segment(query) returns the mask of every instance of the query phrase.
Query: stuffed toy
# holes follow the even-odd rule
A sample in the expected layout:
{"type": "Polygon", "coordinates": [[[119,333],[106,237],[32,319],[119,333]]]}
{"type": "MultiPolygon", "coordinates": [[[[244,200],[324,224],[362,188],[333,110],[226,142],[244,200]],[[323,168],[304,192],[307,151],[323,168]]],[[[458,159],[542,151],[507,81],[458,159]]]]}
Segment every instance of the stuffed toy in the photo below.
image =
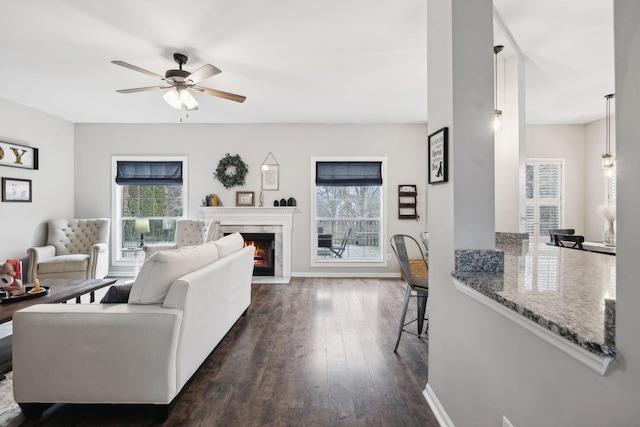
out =
{"type": "Polygon", "coordinates": [[[23,288],[22,284],[21,275],[21,267],[19,259],[10,259],[12,260],[7,260],[4,264],[0,265],[0,289],[7,291],[12,291],[19,290],[23,288]]]}

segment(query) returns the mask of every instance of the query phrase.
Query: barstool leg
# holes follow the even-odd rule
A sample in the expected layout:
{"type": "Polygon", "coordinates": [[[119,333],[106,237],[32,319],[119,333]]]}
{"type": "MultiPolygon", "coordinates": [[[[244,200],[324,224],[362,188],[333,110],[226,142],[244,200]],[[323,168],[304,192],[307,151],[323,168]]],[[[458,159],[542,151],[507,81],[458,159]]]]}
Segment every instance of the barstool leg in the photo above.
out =
{"type": "Polygon", "coordinates": [[[399,325],[398,337],[394,348],[394,352],[396,352],[399,345],[400,339],[403,331],[407,310],[411,295],[411,287],[408,283],[406,287],[405,295],[402,312],[399,325]]]}
{"type": "Polygon", "coordinates": [[[421,335],[424,329],[424,324],[426,308],[427,297],[424,293],[418,292],[417,297],[417,316],[418,336],[421,335]]]}

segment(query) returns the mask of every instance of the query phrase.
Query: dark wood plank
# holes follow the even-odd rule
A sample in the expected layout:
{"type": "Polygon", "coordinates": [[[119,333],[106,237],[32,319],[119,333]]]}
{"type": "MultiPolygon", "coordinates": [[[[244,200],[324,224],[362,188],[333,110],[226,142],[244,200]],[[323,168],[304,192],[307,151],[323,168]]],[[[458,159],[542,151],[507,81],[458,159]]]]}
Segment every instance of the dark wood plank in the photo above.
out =
{"type": "MultiPolygon", "coordinates": [[[[438,425],[422,394],[428,378],[428,337],[420,339],[405,333],[397,353],[393,353],[405,284],[399,280],[296,278],[288,285],[253,284],[251,306],[246,317],[241,318],[208,358],[177,399],[164,426],[202,426],[225,425],[243,426],[344,425],[406,426],[430,427],[438,425]]],[[[28,421],[22,425],[65,426],[69,425],[114,426],[153,425],[153,407],[145,405],[56,405],[38,421],[28,421]]],[[[414,301],[409,312],[416,313],[414,301]]]]}

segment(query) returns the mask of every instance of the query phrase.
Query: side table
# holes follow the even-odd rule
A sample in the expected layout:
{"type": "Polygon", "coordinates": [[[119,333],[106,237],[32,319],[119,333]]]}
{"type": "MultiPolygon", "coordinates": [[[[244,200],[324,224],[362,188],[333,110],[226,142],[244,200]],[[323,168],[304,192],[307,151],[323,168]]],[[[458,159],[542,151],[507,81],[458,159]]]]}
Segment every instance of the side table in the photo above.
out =
{"type": "Polygon", "coordinates": [[[134,247],[132,248],[122,248],[121,251],[123,255],[129,253],[133,253],[134,263],[134,277],[136,277],[139,272],[140,268],[140,257],[143,253],[143,249],[138,247],[134,247]]]}

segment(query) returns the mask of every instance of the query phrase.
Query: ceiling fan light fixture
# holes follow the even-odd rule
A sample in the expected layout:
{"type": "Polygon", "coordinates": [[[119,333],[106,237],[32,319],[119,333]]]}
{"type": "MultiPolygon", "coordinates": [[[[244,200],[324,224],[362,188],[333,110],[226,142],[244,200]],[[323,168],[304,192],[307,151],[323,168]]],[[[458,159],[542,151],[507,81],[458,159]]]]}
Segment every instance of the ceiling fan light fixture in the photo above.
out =
{"type": "Polygon", "coordinates": [[[189,111],[198,109],[198,103],[188,90],[184,89],[180,91],[180,98],[181,102],[185,107],[189,111]]]}
{"type": "Polygon", "coordinates": [[[163,97],[164,100],[172,107],[176,109],[181,109],[182,107],[182,102],[180,94],[177,89],[173,89],[168,91],[167,91],[163,97]]]}

